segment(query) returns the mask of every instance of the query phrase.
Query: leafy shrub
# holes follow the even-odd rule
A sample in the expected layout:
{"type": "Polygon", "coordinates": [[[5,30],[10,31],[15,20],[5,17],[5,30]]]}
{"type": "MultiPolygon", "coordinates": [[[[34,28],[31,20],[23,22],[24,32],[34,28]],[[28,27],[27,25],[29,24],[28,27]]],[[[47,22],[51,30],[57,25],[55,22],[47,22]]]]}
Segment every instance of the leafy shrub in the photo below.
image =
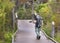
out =
{"type": "Polygon", "coordinates": [[[5,43],[11,43],[12,41],[12,33],[9,32],[4,34],[5,43]]]}
{"type": "Polygon", "coordinates": [[[59,32],[55,35],[54,39],[60,43],[60,32],[59,32]]]}
{"type": "Polygon", "coordinates": [[[43,29],[46,33],[47,35],[51,37],[51,33],[52,29],[51,27],[51,23],[46,23],[48,24],[44,26],[43,29]]]}
{"type": "Polygon", "coordinates": [[[27,8],[23,8],[22,6],[18,8],[20,9],[16,11],[18,12],[18,18],[21,19],[31,19],[32,15],[31,12],[31,8],[25,9],[27,8]]]}
{"type": "Polygon", "coordinates": [[[3,43],[11,43],[11,39],[13,39],[11,37],[12,33],[10,32],[13,32],[12,29],[13,31],[13,27],[12,23],[13,25],[12,16],[11,12],[14,6],[14,3],[11,2],[11,0],[0,0],[0,42],[3,43]]]}

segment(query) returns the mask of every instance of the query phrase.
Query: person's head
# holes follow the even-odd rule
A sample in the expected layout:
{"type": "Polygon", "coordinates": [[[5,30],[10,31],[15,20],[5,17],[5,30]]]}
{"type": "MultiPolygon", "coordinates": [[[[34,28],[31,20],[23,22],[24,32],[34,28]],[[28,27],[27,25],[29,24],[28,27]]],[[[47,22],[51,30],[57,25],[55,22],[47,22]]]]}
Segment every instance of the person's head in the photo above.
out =
{"type": "Polygon", "coordinates": [[[35,17],[37,14],[37,12],[35,10],[34,13],[35,17]]]}

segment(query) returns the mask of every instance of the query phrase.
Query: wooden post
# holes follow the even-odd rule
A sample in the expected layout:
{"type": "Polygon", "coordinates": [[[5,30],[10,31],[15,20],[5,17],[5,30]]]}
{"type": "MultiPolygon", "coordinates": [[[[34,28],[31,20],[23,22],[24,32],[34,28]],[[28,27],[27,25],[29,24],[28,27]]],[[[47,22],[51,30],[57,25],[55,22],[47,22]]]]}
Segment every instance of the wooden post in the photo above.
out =
{"type": "MultiPolygon", "coordinates": [[[[13,29],[15,29],[15,7],[13,7],[12,12],[12,13],[13,19],[12,17],[13,21],[13,29]]],[[[12,43],[14,43],[14,37],[12,35],[12,43]]],[[[14,0],[11,1],[14,3],[14,0]]],[[[14,30],[13,31],[14,33],[14,30]]]]}
{"type": "Polygon", "coordinates": [[[17,19],[18,17],[17,12],[15,13],[16,17],[17,19]]]}
{"type": "MultiPolygon", "coordinates": [[[[13,21],[13,29],[15,29],[15,7],[13,7],[12,12],[12,13],[13,19],[12,17],[13,21]]],[[[11,1],[14,3],[14,0],[11,1]]],[[[13,32],[14,32],[14,31],[13,30],[13,32]]]]}
{"type": "Polygon", "coordinates": [[[55,22],[53,20],[52,22],[52,28],[51,37],[54,38],[55,32],[55,28],[54,25],[55,27],[55,22]]]}
{"type": "Polygon", "coordinates": [[[33,22],[33,18],[34,14],[33,16],[34,12],[34,0],[32,2],[32,20],[33,22]]]}
{"type": "Polygon", "coordinates": [[[33,0],[32,5],[32,13],[33,15],[34,7],[34,0],[33,0]]]}

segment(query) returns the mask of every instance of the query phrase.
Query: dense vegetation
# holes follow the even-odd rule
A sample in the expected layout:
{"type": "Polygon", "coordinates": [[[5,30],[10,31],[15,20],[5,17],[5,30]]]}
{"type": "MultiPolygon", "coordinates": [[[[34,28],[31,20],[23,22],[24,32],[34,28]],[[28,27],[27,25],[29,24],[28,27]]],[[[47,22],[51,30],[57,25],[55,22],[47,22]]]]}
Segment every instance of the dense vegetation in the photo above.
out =
{"type": "Polygon", "coordinates": [[[18,10],[17,11],[18,15],[18,19],[31,19],[32,16],[31,11],[32,13],[31,6],[27,6],[26,4],[24,9],[24,4],[23,4],[21,5],[20,5],[18,10]]]}
{"type": "MultiPolygon", "coordinates": [[[[18,19],[31,19],[32,17],[32,7],[34,7],[34,11],[35,9],[43,18],[44,26],[43,24],[43,29],[47,34],[48,35],[51,37],[52,26],[51,22],[54,21],[55,23],[55,34],[54,39],[58,41],[60,43],[60,12],[59,14],[60,10],[57,9],[60,9],[60,5],[59,0],[56,4],[54,1],[50,0],[48,2],[44,3],[41,4],[40,2],[40,4],[36,3],[34,3],[34,6],[32,6],[32,3],[30,6],[28,2],[26,5],[25,1],[22,5],[20,4],[17,10],[18,15],[18,19]],[[25,3],[25,4],[24,5],[24,3],[25,3]],[[38,5],[37,6],[37,4],[38,4],[38,5]]],[[[13,28],[13,16],[12,11],[15,5],[15,3],[14,3],[10,0],[0,0],[0,43],[11,43],[12,39],[12,35],[14,32],[15,31],[16,31],[16,22],[13,28]],[[15,29],[14,28],[15,26],[15,29]]],[[[22,1],[23,0],[21,0],[21,1],[22,1]]],[[[35,1],[36,1],[37,0],[35,0],[35,1]]]]}
{"type": "Polygon", "coordinates": [[[59,13],[60,15],[59,11],[60,12],[58,9],[60,8],[60,4],[59,6],[60,3],[56,2],[56,3],[53,1],[51,1],[43,4],[39,4],[38,7],[35,8],[35,10],[43,17],[44,23],[44,27],[43,25],[44,28],[43,29],[47,34],[48,35],[51,37],[52,27],[52,21],[56,22],[55,23],[55,35],[54,39],[58,41],[60,43],[60,36],[59,38],[60,34],[59,35],[60,31],[60,18],[59,13]]]}
{"type": "Polygon", "coordinates": [[[0,43],[11,43],[12,39],[12,35],[14,30],[13,27],[13,21],[12,10],[14,6],[14,3],[9,0],[0,0],[0,43]]]}

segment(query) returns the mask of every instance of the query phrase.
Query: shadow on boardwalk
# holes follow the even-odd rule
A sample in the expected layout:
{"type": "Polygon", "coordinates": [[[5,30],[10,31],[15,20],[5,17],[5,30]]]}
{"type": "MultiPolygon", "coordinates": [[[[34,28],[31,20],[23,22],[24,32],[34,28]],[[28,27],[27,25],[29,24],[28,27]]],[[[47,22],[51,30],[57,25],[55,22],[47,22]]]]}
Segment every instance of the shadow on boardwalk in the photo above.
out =
{"type": "Polygon", "coordinates": [[[15,43],[55,43],[45,37],[45,36],[41,31],[40,34],[41,32],[40,36],[41,34],[41,39],[39,40],[36,39],[36,35],[34,29],[35,31],[34,27],[34,24],[33,23],[29,23],[29,20],[18,20],[18,31],[16,35],[16,39],[15,43]]]}

